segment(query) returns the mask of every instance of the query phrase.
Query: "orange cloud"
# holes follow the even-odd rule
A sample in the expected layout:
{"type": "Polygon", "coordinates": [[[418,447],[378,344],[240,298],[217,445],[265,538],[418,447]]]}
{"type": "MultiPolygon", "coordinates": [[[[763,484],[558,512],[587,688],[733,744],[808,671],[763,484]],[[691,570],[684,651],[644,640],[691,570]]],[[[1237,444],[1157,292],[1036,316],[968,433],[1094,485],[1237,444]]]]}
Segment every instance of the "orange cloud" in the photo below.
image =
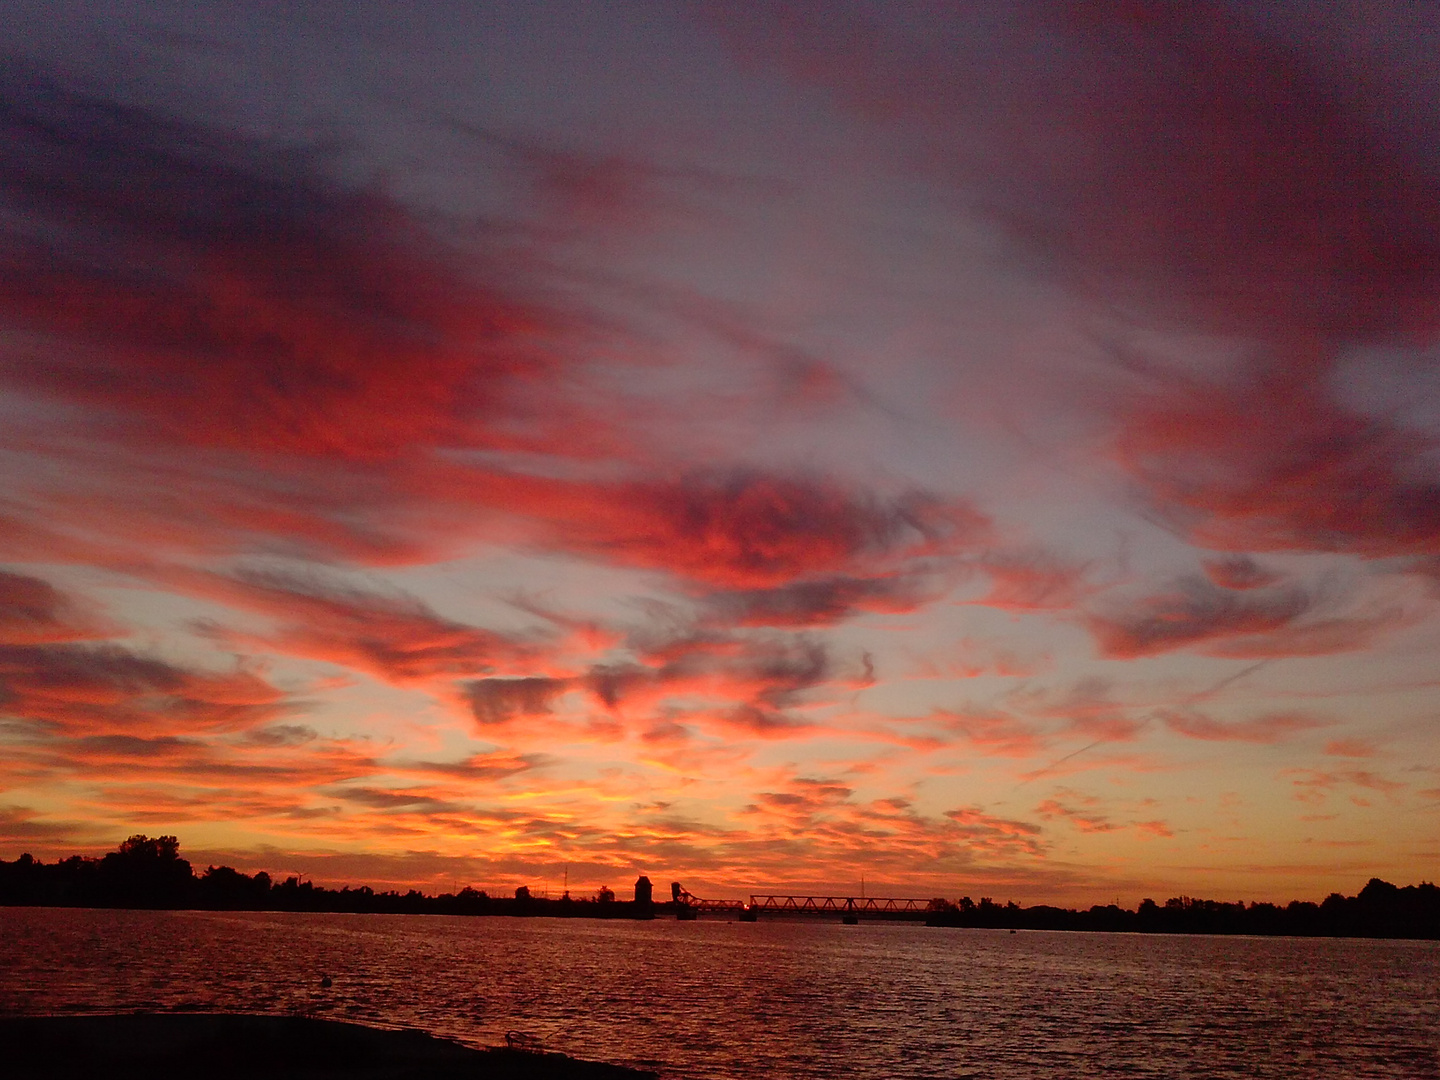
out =
{"type": "Polygon", "coordinates": [[[226,730],[258,726],[283,716],[289,711],[286,695],[255,674],[243,670],[219,674],[185,668],[110,645],[61,644],[0,647],[0,684],[7,714],[68,732],[156,734],[202,730],[226,730]]]}
{"type": "MultiPolygon", "coordinates": [[[[1166,838],[1172,838],[1174,833],[1163,820],[1132,821],[1125,823],[1115,821],[1112,815],[1101,810],[1102,802],[1101,798],[1064,788],[1057,788],[1056,797],[1044,800],[1037,806],[1035,812],[1047,820],[1064,820],[1082,833],[1094,834],[1115,832],[1132,827],[1138,834],[1166,838]]],[[[1139,805],[1140,809],[1153,804],[1153,800],[1142,800],[1139,805]]]]}
{"type": "Polygon", "coordinates": [[[1332,772],[1296,769],[1287,771],[1284,775],[1292,776],[1291,783],[1295,789],[1295,799],[1309,803],[1323,803],[1330,794],[1346,786],[1351,786],[1380,793],[1392,799],[1409,786],[1405,783],[1391,780],[1369,770],[1343,770],[1332,772]]]}
{"type": "Polygon", "coordinates": [[[1045,751],[1050,744],[1050,737],[1038,724],[998,711],[974,710],[937,710],[931,719],[945,730],[963,738],[967,744],[983,753],[1019,759],[1032,758],[1045,751]]]}
{"type": "Polygon", "coordinates": [[[1089,833],[1113,831],[1121,827],[1112,822],[1104,815],[1091,811],[1085,811],[1068,806],[1052,799],[1043,800],[1034,811],[1047,819],[1059,817],[1069,821],[1079,831],[1089,833]]]}

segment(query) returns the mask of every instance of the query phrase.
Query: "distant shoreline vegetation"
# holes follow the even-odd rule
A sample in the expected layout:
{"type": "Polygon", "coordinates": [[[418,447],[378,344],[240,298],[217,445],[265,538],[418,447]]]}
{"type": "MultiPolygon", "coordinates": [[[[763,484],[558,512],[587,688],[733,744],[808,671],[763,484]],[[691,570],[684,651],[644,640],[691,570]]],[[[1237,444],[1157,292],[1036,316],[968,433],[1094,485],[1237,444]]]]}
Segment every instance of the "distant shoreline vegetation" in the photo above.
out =
{"type": "MultiPolygon", "coordinates": [[[[471,888],[431,897],[416,890],[377,892],[368,886],[329,889],[291,877],[277,884],[264,870],[250,876],[226,866],[211,866],[198,877],[180,853],[177,838],[134,835],[104,857],[73,856],[48,865],[26,854],[11,862],[0,860],[0,906],[27,906],[461,915],[493,915],[645,919],[673,912],[674,904],[616,900],[607,888],[593,898],[533,898],[522,885],[513,897],[495,897],[471,888]]],[[[1432,883],[1399,887],[1373,877],[1356,897],[1332,894],[1321,903],[1295,900],[1287,904],[1228,902],[1177,897],[1160,904],[1147,898],[1133,911],[1112,904],[1081,910],[994,903],[990,898],[931,901],[925,920],[929,926],[1011,929],[1156,933],[1440,939],[1440,888],[1432,883]]]]}

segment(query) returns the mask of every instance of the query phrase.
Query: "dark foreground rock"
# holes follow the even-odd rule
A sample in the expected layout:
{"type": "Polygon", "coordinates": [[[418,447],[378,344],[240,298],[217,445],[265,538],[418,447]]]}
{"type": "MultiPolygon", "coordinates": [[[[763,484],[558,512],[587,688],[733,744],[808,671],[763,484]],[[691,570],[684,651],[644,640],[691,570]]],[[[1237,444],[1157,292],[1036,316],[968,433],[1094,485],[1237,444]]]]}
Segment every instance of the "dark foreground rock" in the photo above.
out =
{"type": "Polygon", "coordinates": [[[137,1014],[123,1015],[0,1018],[0,1074],[19,1080],[84,1077],[100,1080],[364,1080],[648,1080],[655,1080],[657,1074],[611,1065],[581,1061],[560,1054],[501,1049],[479,1050],[413,1030],[396,1031],[307,1017],[212,1014],[137,1014]]]}

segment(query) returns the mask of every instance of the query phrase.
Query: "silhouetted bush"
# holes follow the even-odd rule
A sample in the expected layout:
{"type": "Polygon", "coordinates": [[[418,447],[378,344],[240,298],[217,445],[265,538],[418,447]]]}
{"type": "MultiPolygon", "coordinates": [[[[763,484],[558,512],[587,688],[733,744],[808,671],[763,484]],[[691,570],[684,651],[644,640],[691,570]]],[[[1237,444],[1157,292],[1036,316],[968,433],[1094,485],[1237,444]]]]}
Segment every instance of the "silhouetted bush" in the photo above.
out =
{"type": "Polygon", "coordinates": [[[1267,902],[1232,903],[1181,896],[1167,900],[1163,906],[1146,897],[1133,912],[1111,904],[1079,911],[1040,906],[1027,908],[999,907],[987,898],[976,905],[967,898],[926,920],[929,925],[1013,929],[1086,930],[1158,933],[1365,937],[1440,939],[1440,888],[1431,883],[1401,887],[1373,878],[1355,898],[1332,893],[1321,905],[1295,900],[1283,908],[1267,902]]]}

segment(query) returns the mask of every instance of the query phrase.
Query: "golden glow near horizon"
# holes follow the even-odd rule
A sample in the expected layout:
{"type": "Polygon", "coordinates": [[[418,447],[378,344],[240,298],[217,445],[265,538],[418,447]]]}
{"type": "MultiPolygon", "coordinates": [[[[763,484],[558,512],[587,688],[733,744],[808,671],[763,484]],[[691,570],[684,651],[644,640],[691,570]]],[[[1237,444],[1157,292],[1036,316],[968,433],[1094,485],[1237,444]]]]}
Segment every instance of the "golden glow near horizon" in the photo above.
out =
{"type": "Polygon", "coordinates": [[[907,14],[709,5],[704,18],[641,4],[411,14],[186,12],[183,48],[167,14],[18,3],[12,24],[24,63],[4,75],[0,182],[0,857],[100,852],[132,832],[177,834],[189,859],[380,886],[512,888],[568,878],[573,893],[679,879],[699,895],[852,888],[1077,904],[1180,895],[1279,900],[1431,878],[1440,859],[1440,301],[1440,181],[1426,162],[1438,87],[1389,26],[1356,36],[1321,13],[1221,18],[1203,5],[990,20],[983,5],[907,14]]]}

